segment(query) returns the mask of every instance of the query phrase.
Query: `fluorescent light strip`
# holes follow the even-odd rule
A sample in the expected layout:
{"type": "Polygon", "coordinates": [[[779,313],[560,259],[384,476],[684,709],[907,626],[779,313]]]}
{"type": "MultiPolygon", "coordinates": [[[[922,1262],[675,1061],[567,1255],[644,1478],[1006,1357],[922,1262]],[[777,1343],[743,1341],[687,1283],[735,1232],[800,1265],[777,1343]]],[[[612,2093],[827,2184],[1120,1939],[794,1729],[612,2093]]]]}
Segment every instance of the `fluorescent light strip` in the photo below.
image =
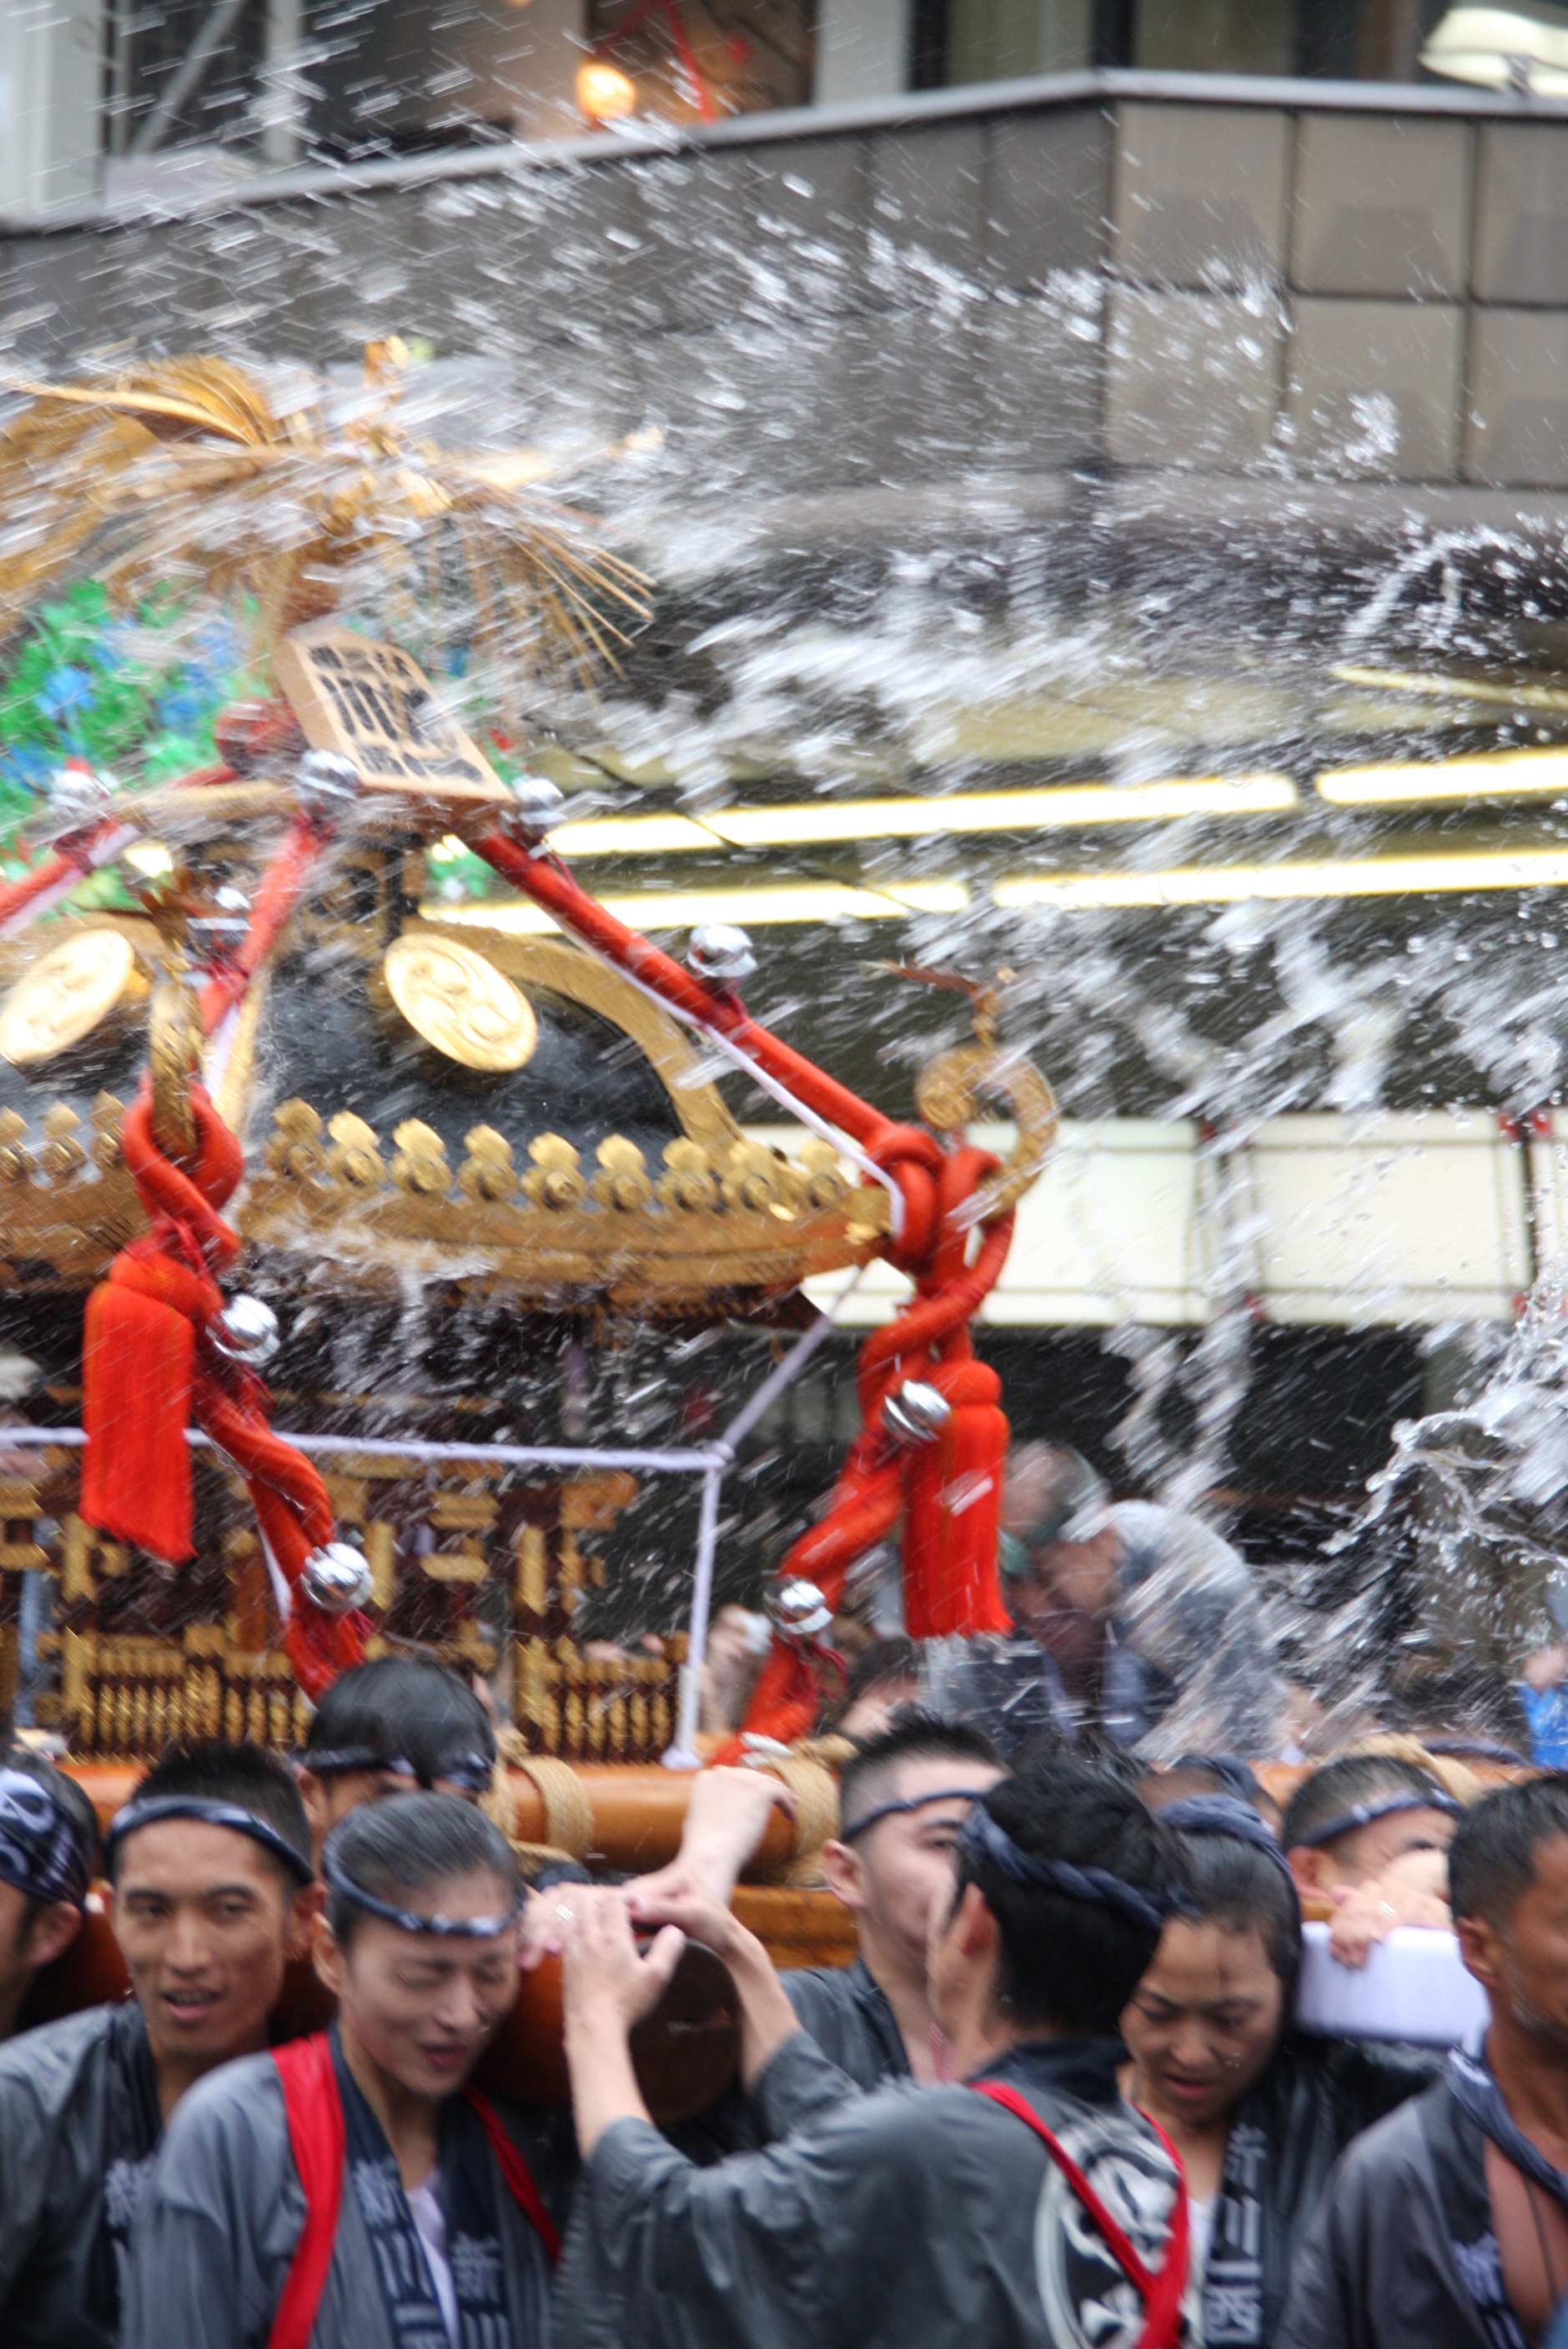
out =
{"type": "Polygon", "coordinates": [[[1296,785],[1284,773],[1260,773],[1233,777],[1179,778],[1119,786],[1100,783],[931,798],[904,798],[723,808],[699,822],[675,812],[603,817],[562,824],[549,836],[552,847],[568,859],[608,855],[684,854],[723,846],[755,847],[849,843],[870,838],[923,838],[944,833],[978,833],[1291,812],[1299,804],[1296,785]]]}
{"type": "MultiPolygon", "coordinates": [[[[998,908],[1130,909],[1246,901],[1321,900],[1568,886],[1568,849],[1529,849],[1509,854],[1391,857],[1173,868],[1140,874],[1124,870],[1016,876],[999,883],[990,894],[998,908]]],[[[644,930],[679,928],[716,920],[761,926],[820,924],[844,918],[889,921],[908,913],[962,913],[971,906],[970,893],[960,884],[907,882],[876,892],[832,884],[609,895],[599,901],[630,926],[644,930]]],[[[528,903],[481,901],[459,907],[432,900],[421,908],[424,918],[526,935],[549,934],[558,926],[542,910],[528,903]]]]}
{"type": "MultiPolygon", "coordinates": [[[[1146,873],[1110,871],[1016,876],[998,884],[991,895],[1004,910],[1046,905],[1066,910],[1138,908],[1263,900],[1326,900],[1404,895],[1568,886],[1568,848],[1470,856],[1393,857],[1169,869],[1146,873]]],[[[609,895],[602,901],[617,917],[640,929],[678,928],[719,919],[758,926],[821,924],[841,918],[894,920],[906,912],[961,913],[972,901],[960,885],[902,883],[883,894],[831,885],[609,895]]],[[[531,904],[480,902],[458,908],[432,901],[422,909],[426,917],[522,934],[547,934],[557,926],[531,904]]]]}
{"type": "Polygon", "coordinates": [[[1568,850],[1528,850],[1511,854],[1411,857],[1282,863],[1277,864],[1181,868],[1140,874],[1129,872],[1070,874],[1012,879],[998,885],[992,894],[998,907],[1051,906],[1061,910],[1153,907],[1264,900],[1328,899],[1568,885],[1568,850]]]}
{"type": "Polygon", "coordinates": [[[1363,765],[1323,771],[1315,780],[1319,797],[1333,804],[1347,806],[1435,803],[1493,797],[1519,799],[1568,796],[1568,748],[1478,754],[1434,763],[1408,762],[1363,765]]]}
{"type": "MultiPolygon", "coordinates": [[[[899,919],[907,912],[957,913],[969,908],[969,890],[957,884],[900,882],[882,893],[840,885],[780,885],[604,896],[600,902],[614,915],[640,930],[679,928],[707,922],[744,922],[760,926],[821,924],[850,917],[866,920],[899,919]]],[[[542,910],[530,904],[496,905],[484,901],[459,909],[433,902],[421,909],[425,916],[521,934],[545,934],[558,926],[542,910]]]]}

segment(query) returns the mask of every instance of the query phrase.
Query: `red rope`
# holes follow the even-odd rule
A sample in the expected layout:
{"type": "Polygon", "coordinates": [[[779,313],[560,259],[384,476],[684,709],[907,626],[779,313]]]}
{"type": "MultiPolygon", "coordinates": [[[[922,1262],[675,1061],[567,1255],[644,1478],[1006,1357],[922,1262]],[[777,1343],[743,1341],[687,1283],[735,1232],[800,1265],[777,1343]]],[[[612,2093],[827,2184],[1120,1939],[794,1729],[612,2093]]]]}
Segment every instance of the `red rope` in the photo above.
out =
{"type": "MultiPolygon", "coordinates": [[[[962,1365],[973,1353],[967,1327],[1004,1268],[1015,1220],[1010,1211],[986,1225],[974,1268],[963,1268],[970,1234],[959,1210],[999,1162],[985,1152],[964,1148],[945,1159],[937,1189],[943,1215],[916,1294],[888,1326],[872,1332],[862,1346],[857,1371],[863,1423],[823,1518],[795,1541],[778,1571],[779,1583],[801,1576],[815,1583],[836,1609],[853,1560],[888,1537],[903,1516],[906,1578],[913,1574],[913,1558],[932,1549],[934,1528],[916,1517],[940,1506],[941,1492],[925,1471],[924,1448],[905,1451],[892,1444],[883,1423],[884,1405],[894,1387],[919,1378],[943,1385],[944,1371],[962,1365]]],[[[797,1643],[779,1640],[754,1689],[744,1729],[785,1744],[810,1733],[825,1690],[820,1662],[797,1643]]],[[[999,1629],[993,1545],[979,1571],[949,1571],[944,1619],[970,1630],[999,1629]]],[[[930,1614],[936,1593],[920,1591],[921,1611],[930,1614]]],[[[965,1376],[991,1378],[976,1366],[965,1376]]]]}
{"type": "Polygon", "coordinates": [[[269,865],[253,902],[245,936],[232,959],[211,977],[200,998],[203,1032],[211,1036],[227,1012],[242,999],[256,971],[266,959],[302,896],[315,861],[329,836],[326,826],[304,812],[296,813],[269,865]]]}
{"type": "MultiPolygon", "coordinates": [[[[883,1403],[895,1384],[934,1376],[971,1358],[968,1325],[1000,1277],[1014,1231],[1010,1211],[985,1223],[974,1266],[965,1263],[973,1232],[964,1209],[999,1161],[969,1146],[947,1153],[929,1131],[890,1120],[752,1019],[732,989],[709,985],[619,920],[583,889],[558,856],[518,843],[498,831],[475,842],[476,850],[520,890],[684,1018],[738,1046],[764,1071],[823,1119],[845,1132],[896,1185],[903,1207],[903,1230],[882,1251],[891,1262],[914,1276],[917,1294],[887,1328],[875,1331],[863,1346],[858,1371],[862,1427],[844,1465],[826,1516],[794,1544],[779,1570],[779,1581],[806,1576],[836,1605],[852,1559],[890,1533],[902,1513],[941,1506],[941,1489],[889,1442],[882,1423],[883,1403]]],[[[806,1642],[779,1642],[758,1682],[746,1729],[786,1742],[809,1729],[820,1702],[820,1663],[806,1642]]],[[[975,1542],[947,1590],[947,1613],[973,1617],[968,1629],[995,1629],[1003,1619],[995,1590],[994,1537],[988,1560],[975,1542]]],[[[994,1411],[985,1445],[1006,1434],[999,1412],[994,1411]]],[[[995,1500],[985,1523],[995,1527],[995,1500]]],[[[966,1392],[958,1408],[975,1408],[966,1392]]]]}
{"type": "MultiPolygon", "coordinates": [[[[185,1427],[191,1418],[245,1476],[264,1542],[290,1593],[284,1643],[300,1686],[314,1699],[364,1655],[365,1616],[328,1616],[307,1596],[301,1576],[311,1551],[333,1540],[335,1524],[325,1486],[311,1462],[271,1430],[268,1390],[253,1371],[219,1353],[207,1333],[224,1305],[217,1282],[240,1254],[239,1236],[220,1213],[244,1173],[242,1147],[198,1083],[189,1092],[196,1135],[195,1152],[181,1164],[164,1149],[154,1132],[150,1081],[147,1079],[122,1122],[121,1150],[150,1220],[150,1231],[120,1251],[89,1302],[84,1359],[86,1449],[80,1508],[87,1521],[177,1563],[191,1555],[191,1497],[185,1427]]],[[[209,1033],[239,1000],[288,921],[327,834],[319,823],[298,814],[263,876],[242,946],[232,963],[210,979],[201,998],[202,1026],[209,1033]]]]}
{"type": "Polygon", "coordinates": [[[474,842],[475,850],[506,878],[616,966],[642,982],[681,1017],[730,1040],[820,1117],[847,1133],[897,1185],[905,1207],[903,1233],[886,1253],[903,1269],[923,1262],[935,1236],[935,1179],[945,1161],[941,1146],[928,1130],[892,1121],[752,1019],[732,990],[711,987],[618,919],[583,890],[557,857],[532,853],[498,832],[474,842]]]}
{"type": "MultiPolygon", "coordinates": [[[[11,883],[0,884],[0,927],[36,899],[65,879],[83,877],[91,868],[91,851],[121,820],[112,812],[98,818],[73,835],[42,864],[11,883]]],[[[178,789],[196,788],[233,780],[232,770],[222,764],[189,772],[169,787],[178,789]]]]}

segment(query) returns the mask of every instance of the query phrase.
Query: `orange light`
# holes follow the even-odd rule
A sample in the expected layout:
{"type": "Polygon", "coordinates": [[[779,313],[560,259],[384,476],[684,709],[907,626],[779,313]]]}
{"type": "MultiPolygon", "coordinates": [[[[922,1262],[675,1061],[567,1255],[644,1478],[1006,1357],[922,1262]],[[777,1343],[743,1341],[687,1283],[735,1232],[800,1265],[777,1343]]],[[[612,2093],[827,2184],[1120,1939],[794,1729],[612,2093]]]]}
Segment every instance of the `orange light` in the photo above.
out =
{"type": "Polygon", "coordinates": [[[592,120],[602,122],[623,119],[634,111],[637,103],[637,88],[630,78],[613,64],[592,58],[580,65],[575,78],[575,99],[582,113],[592,120]]]}

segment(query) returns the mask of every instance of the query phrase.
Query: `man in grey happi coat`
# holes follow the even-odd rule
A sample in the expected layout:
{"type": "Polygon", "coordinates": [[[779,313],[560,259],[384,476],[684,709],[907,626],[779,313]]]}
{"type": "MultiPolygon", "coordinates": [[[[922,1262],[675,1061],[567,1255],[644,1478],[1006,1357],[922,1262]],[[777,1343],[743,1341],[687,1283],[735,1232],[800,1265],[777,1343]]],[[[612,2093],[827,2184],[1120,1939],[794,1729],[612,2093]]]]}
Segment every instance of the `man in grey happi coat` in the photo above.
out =
{"type": "MultiPolygon", "coordinates": [[[[966,2085],[920,2089],[904,2084],[858,2099],[803,2033],[758,1944],[725,1916],[686,1909],[683,1922],[721,1948],[743,1997],[745,2074],[760,2096],[788,2081],[799,2106],[815,2080],[821,2116],[781,2144],[698,2170],[669,2146],[646,2119],[625,2049],[628,2028],[651,2002],[675,1953],[659,1941],[639,1960],[618,1906],[590,1908],[567,1951],[567,2044],[584,2168],[557,2287],[557,2349],[1077,2349],[1140,2333],[1142,2295],[1035,2130],[1043,2121],[1076,2161],[1149,2271],[1161,2271],[1170,2240],[1185,2233],[1185,2205],[1176,2167],[1148,2124],[1120,2101],[1116,2018],[1150,1959],[1173,1899],[1180,1847],[1123,1785],[1068,1755],[1044,1759],[974,1803],[959,1843],[954,1891],[934,1928],[930,1994],[966,2085]],[[1024,2115],[990,2098],[1019,2098],[1024,2115]]],[[[1167,2296],[1180,2291],[1184,2258],[1162,2280],[1167,2296]]],[[[1176,2342],[1174,2303],[1157,2338],[1176,2342]]]]}
{"type": "Polygon", "coordinates": [[[1009,1459],[1003,1511],[1002,1588],[1016,1636],[932,1643],[925,1673],[934,1703],[983,1723],[1008,1762],[1017,1761],[1036,1737],[1099,1731],[1158,1764],[1191,1752],[1262,1757],[1275,1751],[1275,1723],[1286,1692],[1278,1671],[1274,1628],[1251,1568],[1214,1530],[1191,1515],[1142,1502],[1112,1503],[1104,1483],[1078,1454],[1063,1445],[1029,1443],[1009,1459]]]}
{"type": "Polygon", "coordinates": [[[263,2045],[289,1955],[303,1953],[316,1903],[308,1828],[298,1793],[284,1764],[253,1747],[170,1747],[111,1829],[107,1860],[115,1889],[113,1919],[136,1995],[26,2033],[0,2049],[0,2340],[7,2349],[109,2349],[117,2334],[122,2279],[139,2203],[166,2117],[196,2080],[230,2059],[263,2045]]]}
{"type": "Polygon", "coordinates": [[[851,1966],[785,1970],[779,1982],[802,2026],[829,2059],[865,2091],[908,2076],[931,2085],[940,2075],[925,1974],[932,1908],[951,1897],[953,1852],[973,1799],[987,1791],[1004,1775],[986,1737],[968,1725],[914,1712],[904,1714],[846,1764],[841,1775],[841,1828],[822,1854],[829,1884],[856,1917],[860,1949],[851,1966]]]}

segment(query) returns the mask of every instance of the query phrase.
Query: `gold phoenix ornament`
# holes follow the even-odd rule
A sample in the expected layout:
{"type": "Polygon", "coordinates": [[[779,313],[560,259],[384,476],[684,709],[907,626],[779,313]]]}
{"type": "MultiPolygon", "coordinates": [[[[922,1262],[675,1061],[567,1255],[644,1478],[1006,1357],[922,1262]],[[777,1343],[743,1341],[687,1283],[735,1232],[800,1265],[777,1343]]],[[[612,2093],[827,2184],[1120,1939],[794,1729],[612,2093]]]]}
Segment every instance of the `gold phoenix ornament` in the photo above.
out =
{"type": "Polygon", "coordinates": [[[515,715],[515,681],[526,671],[564,663],[584,683],[648,616],[646,577],[596,543],[593,518],[546,499],[536,487],[549,464],[535,451],[453,453],[407,438],[396,422],[407,352],[392,340],[366,351],[366,402],[346,418],[321,383],[306,404],[275,409],[262,378],[227,360],[194,355],[132,368],[102,382],[54,385],[11,378],[5,388],[32,394],[32,403],[0,435],[0,608],[19,618],[101,532],[109,535],[94,570],[114,595],[127,600],[160,583],[255,599],[260,653],[269,657],[286,631],[339,608],[386,600],[407,615],[438,607],[459,574],[470,595],[473,658],[493,669],[503,709],[515,715]]]}

